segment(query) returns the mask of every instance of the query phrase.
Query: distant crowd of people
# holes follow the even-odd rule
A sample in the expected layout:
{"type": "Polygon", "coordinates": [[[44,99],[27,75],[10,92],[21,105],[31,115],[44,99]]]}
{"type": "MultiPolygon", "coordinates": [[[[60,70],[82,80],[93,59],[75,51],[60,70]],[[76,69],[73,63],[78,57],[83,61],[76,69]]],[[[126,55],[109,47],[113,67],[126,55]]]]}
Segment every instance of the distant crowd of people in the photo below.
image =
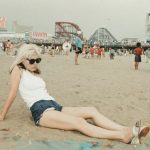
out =
{"type": "MultiPolygon", "coordinates": [[[[66,39],[62,45],[56,46],[52,44],[51,46],[46,46],[42,45],[41,48],[41,52],[42,54],[47,53],[53,56],[57,55],[57,54],[69,56],[69,53],[74,50],[75,54],[75,56],[74,61],[75,65],[79,65],[79,55],[82,54],[84,58],[91,59],[89,58],[93,59],[96,55],[96,57],[99,61],[103,56],[103,58],[105,57],[105,53],[106,51],[110,53],[109,54],[110,60],[113,60],[115,56],[115,55],[122,56],[122,55],[127,56],[133,54],[135,55],[134,63],[135,62],[134,66],[135,70],[138,70],[139,68],[139,64],[141,61],[141,55],[144,55],[145,57],[145,62],[148,63],[150,62],[150,48],[147,48],[145,51],[142,47],[140,42],[138,42],[135,49],[117,49],[117,50],[110,47],[111,48],[106,48],[102,46],[101,46],[97,43],[92,46],[88,44],[84,43],[84,45],[81,37],[82,33],[83,32],[79,31],[77,33],[78,36],[75,38],[74,42],[75,46],[73,46],[69,39],[66,39]]],[[[8,39],[7,41],[1,42],[0,43],[0,50],[5,52],[7,56],[8,55],[12,55],[15,56],[17,53],[17,46],[15,45],[8,39]]],[[[20,46],[21,44],[22,43],[18,44],[20,46]]]]}

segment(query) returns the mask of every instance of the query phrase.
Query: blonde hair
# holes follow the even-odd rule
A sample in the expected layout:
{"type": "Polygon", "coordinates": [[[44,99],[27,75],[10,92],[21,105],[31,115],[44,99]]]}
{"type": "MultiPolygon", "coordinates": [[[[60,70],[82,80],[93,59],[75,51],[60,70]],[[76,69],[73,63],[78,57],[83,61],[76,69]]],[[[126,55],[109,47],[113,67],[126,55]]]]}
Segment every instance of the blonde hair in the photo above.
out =
{"type": "Polygon", "coordinates": [[[11,73],[15,66],[16,66],[22,63],[23,59],[30,58],[32,58],[30,57],[34,54],[32,53],[37,53],[37,54],[40,58],[40,49],[37,45],[33,44],[23,44],[18,50],[18,54],[15,60],[11,66],[9,72],[10,73],[11,73]]]}

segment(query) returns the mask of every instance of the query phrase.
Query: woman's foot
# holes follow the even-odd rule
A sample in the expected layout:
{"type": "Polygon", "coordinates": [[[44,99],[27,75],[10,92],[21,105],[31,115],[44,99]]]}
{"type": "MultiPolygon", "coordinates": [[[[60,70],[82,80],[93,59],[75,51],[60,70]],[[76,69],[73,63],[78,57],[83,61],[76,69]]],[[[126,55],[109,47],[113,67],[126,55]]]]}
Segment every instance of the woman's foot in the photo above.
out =
{"type": "Polygon", "coordinates": [[[128,128],[124,129],[124,135],[122,139],[123,142],[129,144],[141,144],[141,138],[146,136],[149,132],[150,131],[150,127],[144,127],[146,126],[140,127],[138,127],[134,126],[133,128],[128,128]]]}
{"type": "Polygon", "coordinates": [[[136,127],[133,127],[133,134],[134,136],[132,140],[131,139],[131,144],[137,145],[135,144],[141,144],[141,138],[146,136],[149,132],[150,131],[150,127],[138,127],[140,128],[136,127]],[[135,131],[136,131],[136,132],[135,133],[135,131]]]}
{"type": "Polygon", "coordinates": [[[123,130],[123,134],[124,133],[121,141],[127,144],[130,143],[133,137],[133,133],[131,128],[126,128],[123,130]]]}

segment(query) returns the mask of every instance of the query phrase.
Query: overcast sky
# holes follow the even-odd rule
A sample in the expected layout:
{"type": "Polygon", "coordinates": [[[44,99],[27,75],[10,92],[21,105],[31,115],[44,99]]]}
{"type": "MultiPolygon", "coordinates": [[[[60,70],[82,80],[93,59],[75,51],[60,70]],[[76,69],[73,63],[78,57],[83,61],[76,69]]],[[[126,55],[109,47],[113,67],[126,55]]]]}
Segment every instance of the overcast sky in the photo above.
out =
{"type": "Polygon", "coordinates": [[[49,33],[54,34],[55,24],[56,21],[64,21],[73,22],[79,25],[83,32],[86,38],[89,38],[92,33],[99,27],[105,27],[119,40],[123,38],[130,37],[144,38],[145,34],[146,14],[150,12],[150,0],[0,0],[0,16],[3,17],[3,16],[7,18],[9,28],[12,28],[12,21],[17,20],[19,24],[29,25],[34,27],[34,31],[40,31],[49,33]]]}

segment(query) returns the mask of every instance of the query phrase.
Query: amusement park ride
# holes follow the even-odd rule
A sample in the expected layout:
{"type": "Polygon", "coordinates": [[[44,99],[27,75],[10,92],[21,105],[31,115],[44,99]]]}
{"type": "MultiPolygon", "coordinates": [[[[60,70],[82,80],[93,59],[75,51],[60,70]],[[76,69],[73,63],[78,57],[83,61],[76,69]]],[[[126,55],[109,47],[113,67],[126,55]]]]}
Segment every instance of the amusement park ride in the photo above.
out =
{"type": "MultiPolygon", "coordinates": [[[[68,22],[56,22],[55,25],[55,36],[57,40],[61,40],[70,39],[68,40],[73,41],[76,36],[78,36],[77,31],[82,31],[78,25],[74,23],[68,22]]],[[[100,28],[96,30],[91,36],[87,42],[88,42],[88,43],[93,45],[95,43],[93,42],[98,42],[100,44],[106,45],[106,44],[110,45],[108,44],[113,44],[117,43],[117,41],[115,37],[105,28],[100,28]]],[[[82,34],[81,39],[84,40],[83,37],[83,31],[82,34]]]]}
{"type": "Polygon", "coordinates": [[[101,45],[113,45],[117,43],[118,42],[116,38],[105,28],[98,28],[91,36],[88,41],[88,44],[89,42],[91,46],[92,44],[93,46],[94,42],[96,42],[101,45]]]}
{"type": "MultiPolygon", "coordinates": [[[[75,23],[67,22],[56,22],[55,25],[55,35],[56,37],[61,39],[62,38],[64,39],[69,38],[69,40],[73,41],[76,36],[78,36],[77,31],[81,31],[80,27],[76,24],[75,23]]],[[[83,41],[83,32],[81,36],[81,37],[83,41]]]]}

